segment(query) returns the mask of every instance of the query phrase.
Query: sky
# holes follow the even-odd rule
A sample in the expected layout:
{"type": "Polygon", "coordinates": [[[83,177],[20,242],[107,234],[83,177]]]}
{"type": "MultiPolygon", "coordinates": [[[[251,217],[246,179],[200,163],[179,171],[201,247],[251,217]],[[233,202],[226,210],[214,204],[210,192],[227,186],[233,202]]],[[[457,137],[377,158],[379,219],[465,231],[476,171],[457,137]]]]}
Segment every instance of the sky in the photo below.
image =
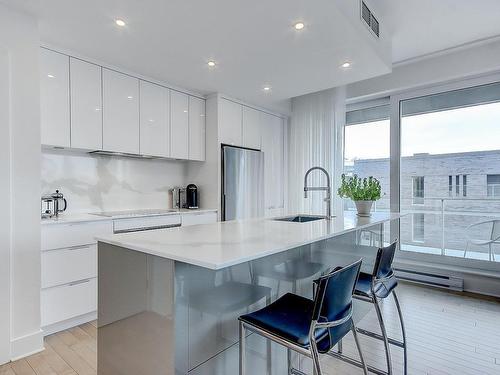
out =
{"type": "MultiPolygon", "coordinates": [[[[500,103],[489,104],[405,117],[401,120],[401,150],[402,156],[409,156],[419,153],[441,154],[448,153],[494,150],[500,150],[500,103]]],[[[389,158],[390,139],[389,119],[365,124],[346,126],[345,133],[345,157],[347,162],[356,159],[389,158]]]]}

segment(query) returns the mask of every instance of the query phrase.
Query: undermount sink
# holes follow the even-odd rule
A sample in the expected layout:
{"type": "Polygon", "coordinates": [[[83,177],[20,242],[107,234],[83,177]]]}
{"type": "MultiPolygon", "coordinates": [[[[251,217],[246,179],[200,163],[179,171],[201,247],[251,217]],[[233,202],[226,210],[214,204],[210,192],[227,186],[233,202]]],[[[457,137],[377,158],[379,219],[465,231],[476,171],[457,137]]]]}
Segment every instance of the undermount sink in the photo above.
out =
{"type": "Polygon", "coordinates": [[[293,216],[290,216],[278,218],[273,219],[279,221],[298,222],[302,223],[319,220],[324,219],[326,218],[323,216],[303,215],[297,215],[293,216]]]}

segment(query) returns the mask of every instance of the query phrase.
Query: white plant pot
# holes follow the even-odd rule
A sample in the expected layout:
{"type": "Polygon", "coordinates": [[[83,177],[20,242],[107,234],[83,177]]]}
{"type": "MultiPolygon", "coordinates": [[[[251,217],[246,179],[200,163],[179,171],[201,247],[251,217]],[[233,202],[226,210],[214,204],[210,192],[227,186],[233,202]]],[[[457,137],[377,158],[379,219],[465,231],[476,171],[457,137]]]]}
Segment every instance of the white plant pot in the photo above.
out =
{"type": "Polygon", "coordinates": [[[357,200],[359,201],[354,201],[355,204],[357,209],[357,215],[363,217],[367,217],[371,216],[371,209],[374,201],[368,200],[357,200]]]}

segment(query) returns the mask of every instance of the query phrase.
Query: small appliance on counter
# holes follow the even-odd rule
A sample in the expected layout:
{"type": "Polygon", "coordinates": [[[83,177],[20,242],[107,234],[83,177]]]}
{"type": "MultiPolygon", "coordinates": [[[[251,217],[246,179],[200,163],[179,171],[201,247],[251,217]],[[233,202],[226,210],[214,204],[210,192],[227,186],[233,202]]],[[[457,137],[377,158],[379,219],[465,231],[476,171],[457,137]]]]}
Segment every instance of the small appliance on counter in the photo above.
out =
{"type": "Polygon", "coordinates": [[[198,191],[197,186],[193,184],[189,184],[186,188],[186,198],[187,208],[190,209],[197,209],[199,208],[198,197],[198,191]]]}
{"type": "Polygon", "coordinates": [[[169,191],[172,193],[172,208],[177,209],[185,208],[187,207],[186,198],[186,189],[184,188],[179,187],[175,187],[169,191]]]}
{"type": "Polygon", "coordinates": [[[67,208],[67,202],[63,194],[56,190],[55,193],[48,194],[41,197],[41,218],[47,218],[58,217],[59,213],[64,212],[67,208]]]}

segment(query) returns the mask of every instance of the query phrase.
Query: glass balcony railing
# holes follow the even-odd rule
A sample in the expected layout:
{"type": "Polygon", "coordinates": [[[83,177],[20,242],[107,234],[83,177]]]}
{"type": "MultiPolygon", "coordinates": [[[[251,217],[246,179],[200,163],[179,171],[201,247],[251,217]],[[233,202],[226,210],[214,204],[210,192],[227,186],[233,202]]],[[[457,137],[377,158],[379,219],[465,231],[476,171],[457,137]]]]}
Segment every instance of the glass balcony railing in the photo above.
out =
{"type": "Polygon", "coordinates": [[[425,198],[419,206],[412,205],[414,198],[401,198],[401,212],[408,214],[401,219],[400,230],[401,250],[412,252],[470,259],[500,262],[500,199],[448,198],[425,198]]]}

